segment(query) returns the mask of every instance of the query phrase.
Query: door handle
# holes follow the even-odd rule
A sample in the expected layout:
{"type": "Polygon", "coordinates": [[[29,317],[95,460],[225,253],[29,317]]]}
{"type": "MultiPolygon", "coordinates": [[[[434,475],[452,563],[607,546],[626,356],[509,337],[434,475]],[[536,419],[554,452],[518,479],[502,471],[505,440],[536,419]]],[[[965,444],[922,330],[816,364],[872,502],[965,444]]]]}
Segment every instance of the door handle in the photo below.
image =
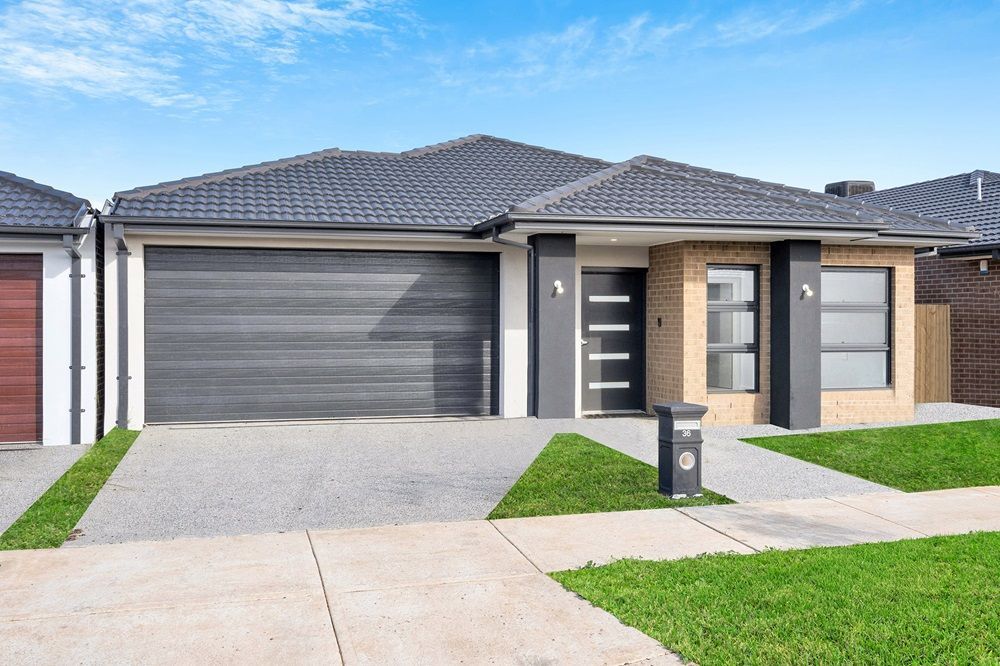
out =
{"type": "Polygon", "coordinates": [[[580,339],[580,345],[583,346],[588,345],[589,343],[589,341],[584,339],[580,339]]]}

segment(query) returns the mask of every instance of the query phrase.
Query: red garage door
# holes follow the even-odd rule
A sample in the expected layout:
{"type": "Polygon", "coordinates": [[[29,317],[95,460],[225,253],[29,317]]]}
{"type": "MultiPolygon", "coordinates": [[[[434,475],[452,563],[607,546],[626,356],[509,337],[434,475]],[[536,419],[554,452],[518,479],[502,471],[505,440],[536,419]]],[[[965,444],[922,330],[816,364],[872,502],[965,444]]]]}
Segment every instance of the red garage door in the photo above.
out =
{"type": "Polygon", "coordinates": [[[0,254],[0,443],[23,442],[37,442],[41,440],[42,404],[41,366],[42,362],[42,255],[20,255],[0,254]]]}

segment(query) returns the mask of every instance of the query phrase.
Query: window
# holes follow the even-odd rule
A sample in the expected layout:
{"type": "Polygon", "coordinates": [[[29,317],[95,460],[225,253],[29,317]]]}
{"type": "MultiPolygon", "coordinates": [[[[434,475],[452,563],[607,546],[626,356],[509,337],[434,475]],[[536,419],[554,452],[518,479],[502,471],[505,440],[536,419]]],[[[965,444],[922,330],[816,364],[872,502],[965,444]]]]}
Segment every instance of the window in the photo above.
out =
{"type": "Polygon", "coordinates": [[[708,267],[707,360],[707,383],[709,391],[756,391],[758,370],[758,275],[756,267],[715,265],[708,267]]]}
{"type": "Polygon", "coordinates": [[[822,352],[821,369],[822,389],[886,388],[890,383],[890,274],[888,269],[836,268],[823,268],[822,273],[821,293],[822,311],[822,352]]]}

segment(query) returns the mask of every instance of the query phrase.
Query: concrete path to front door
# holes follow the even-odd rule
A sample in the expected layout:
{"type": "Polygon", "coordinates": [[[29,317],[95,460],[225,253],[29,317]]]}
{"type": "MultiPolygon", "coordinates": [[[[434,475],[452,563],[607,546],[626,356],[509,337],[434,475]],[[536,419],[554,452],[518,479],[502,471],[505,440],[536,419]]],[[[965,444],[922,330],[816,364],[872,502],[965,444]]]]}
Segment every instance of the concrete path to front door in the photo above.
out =
{"type": "MultiPolygon", "coordinates": [[[[313,529],[329,529],[485,518],[556,432],[577,432],[653,465],[657,462],[656,421],[652,418],[610,418],[573,420],[483,419],[304,424],[146,427],[77,526],[83,533],[67,546],[200,536],[215,536],[313,529]]],[[[883,486],[740,442],[737,437],[788,432],[771,426],[705,429],[704,486],[741,502],[891,492],[883,486]]],[[[939,420],[990,419],[989,408],[947,405],[926,412],[921,418],[939,420]]]]}
{"type": "Polygon", "coordinates": [[[893,493],[721,506],[486,521],[475,521],[120,544],[70,549],[0,552],[0,663],[216,663],[449,664],[456,663],[675,665],[683,663],[657,642],[560,587],[545,573],[623,558],[674,559],[716,552],[752,553],[756,551],[851,544],[1000,529],[1000,486],[906,494],[893,493]]]}

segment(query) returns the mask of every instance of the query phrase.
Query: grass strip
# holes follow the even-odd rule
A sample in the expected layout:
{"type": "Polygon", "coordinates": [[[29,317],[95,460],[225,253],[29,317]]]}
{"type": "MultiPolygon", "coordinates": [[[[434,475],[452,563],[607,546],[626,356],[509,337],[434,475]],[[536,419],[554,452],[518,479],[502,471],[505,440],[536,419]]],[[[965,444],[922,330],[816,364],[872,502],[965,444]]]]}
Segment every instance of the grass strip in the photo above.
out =
{"type": "Polygon", "coordinates": [[[1000,485],[1000,419],[830,432],[796,435],[750,438],[743,440],[752,444],[908,492],[964,487],[1000,485]]]}
{"type": "Polygon", "coordinates": [[[81,457],[0,536],[0,550],[55,548],[61,546],[140,433],[116,428],[110,432],[81,457]]]}
{"type": "Polygon", "coordinates": [[[489,515],[489,519],[618,511],[733,503],[730,499],[707,490],[702,497],[673,500],[658,493],[658,470],[654,467],[578,434],[556,434],[489,515]]]}
{"type": "Polygon", "coordinates": [[[553,577],[566,587],[701,666],[725,664],[1000,664],[1000,532],[958,536],[794,551],[769,551],[755,555],[716,555],[684,560],[660,562],[625,560],[606,566],[554,573],[553,577]]]}

